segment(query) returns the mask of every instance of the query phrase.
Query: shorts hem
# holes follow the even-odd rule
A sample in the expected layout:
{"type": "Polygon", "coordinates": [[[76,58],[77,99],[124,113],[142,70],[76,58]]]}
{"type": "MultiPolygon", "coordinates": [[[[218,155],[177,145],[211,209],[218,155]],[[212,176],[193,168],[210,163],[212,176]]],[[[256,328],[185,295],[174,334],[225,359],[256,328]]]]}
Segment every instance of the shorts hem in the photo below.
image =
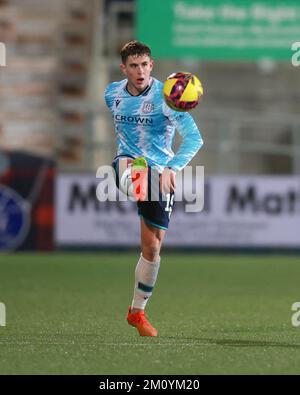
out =
{"type": "Polygon", "coordinates": [[[167,230],[169,228],[165,227],[164,227],[160,225],[156,224],[153,222],[149,220],[142,215],[140,214],[139,216],[143,218],[145,222],[146,222],[153,226],[163,230],[167,230]]]}

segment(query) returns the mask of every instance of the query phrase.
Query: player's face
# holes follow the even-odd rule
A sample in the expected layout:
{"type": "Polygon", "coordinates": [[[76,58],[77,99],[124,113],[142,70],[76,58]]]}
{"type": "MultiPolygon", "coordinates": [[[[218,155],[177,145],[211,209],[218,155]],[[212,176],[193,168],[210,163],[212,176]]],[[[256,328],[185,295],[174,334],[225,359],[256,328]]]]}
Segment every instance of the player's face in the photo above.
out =
{"type": "Polygon", "coordinates": [[[144,90],[148,86],[151,72],[153,68],[153,61],[150,57],[146,55],[140,56],[129,56],[127,59],[125,64],[120,65],[122,71],[128,80],[128,90],[134,95],[138,94],[144,90]]]}

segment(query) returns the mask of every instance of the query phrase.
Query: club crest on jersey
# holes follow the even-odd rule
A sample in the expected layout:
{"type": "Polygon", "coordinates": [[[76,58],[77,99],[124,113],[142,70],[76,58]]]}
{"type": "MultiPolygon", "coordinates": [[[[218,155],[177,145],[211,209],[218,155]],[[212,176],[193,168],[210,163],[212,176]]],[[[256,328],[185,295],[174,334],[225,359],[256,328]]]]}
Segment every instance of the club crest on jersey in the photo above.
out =
{"type": "Polygon", "coordinates": [[[115,104],[116,108],[117,108],[121,101],[122,100],[116,99],[115,104]]]}
{"type": "Polygon", "coordinates": [[[143,113],[152,113],[150,112],[154,111],[154,104],[151,102],[144,102],[142,110],[143,113]]]}

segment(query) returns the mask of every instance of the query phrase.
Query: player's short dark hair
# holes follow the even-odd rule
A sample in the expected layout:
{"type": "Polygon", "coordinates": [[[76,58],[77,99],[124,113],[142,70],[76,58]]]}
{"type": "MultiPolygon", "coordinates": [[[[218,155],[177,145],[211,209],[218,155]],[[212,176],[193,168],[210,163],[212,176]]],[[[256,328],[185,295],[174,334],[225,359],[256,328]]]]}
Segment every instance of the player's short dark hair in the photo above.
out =
{"type": "Polygon", "coordinates": [[[150,57],[151,57],[151,49],[145,44],[141,42],[135,40],[127,43],[123,46],[120,52],[121,60],[122,58],[122,63],[125,64],[128,57],[131,56],[141,56],[146,55],[150,57]]]}

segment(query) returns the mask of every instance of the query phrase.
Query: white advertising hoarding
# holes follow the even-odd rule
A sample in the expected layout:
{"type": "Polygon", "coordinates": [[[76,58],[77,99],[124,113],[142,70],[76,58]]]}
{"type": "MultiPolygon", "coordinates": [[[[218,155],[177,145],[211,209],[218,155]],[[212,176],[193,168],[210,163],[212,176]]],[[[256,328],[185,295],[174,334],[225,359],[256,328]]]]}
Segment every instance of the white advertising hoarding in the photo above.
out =
{"type": "MultiPolygon", "coordinates": [[[[300,177],[238,176],[213,176],[205,178],[205,194],[204,209],[200,212],[186,212],[186,201],[176,201],[164,244],[168,246],[185,247],[282,247],[300,248],[300,177]]],[[[138,246],[140,241],[139,226],[139,220],[135,202],[101,202],[97,200],[96,192],[99,181],[95,176],[85,175],[60,175],[57,182],[56,195],[56,241],[58,245],[111,246],[138,246]]],[[[178,188],[177,193],[181,194],[178,188]]]]}

